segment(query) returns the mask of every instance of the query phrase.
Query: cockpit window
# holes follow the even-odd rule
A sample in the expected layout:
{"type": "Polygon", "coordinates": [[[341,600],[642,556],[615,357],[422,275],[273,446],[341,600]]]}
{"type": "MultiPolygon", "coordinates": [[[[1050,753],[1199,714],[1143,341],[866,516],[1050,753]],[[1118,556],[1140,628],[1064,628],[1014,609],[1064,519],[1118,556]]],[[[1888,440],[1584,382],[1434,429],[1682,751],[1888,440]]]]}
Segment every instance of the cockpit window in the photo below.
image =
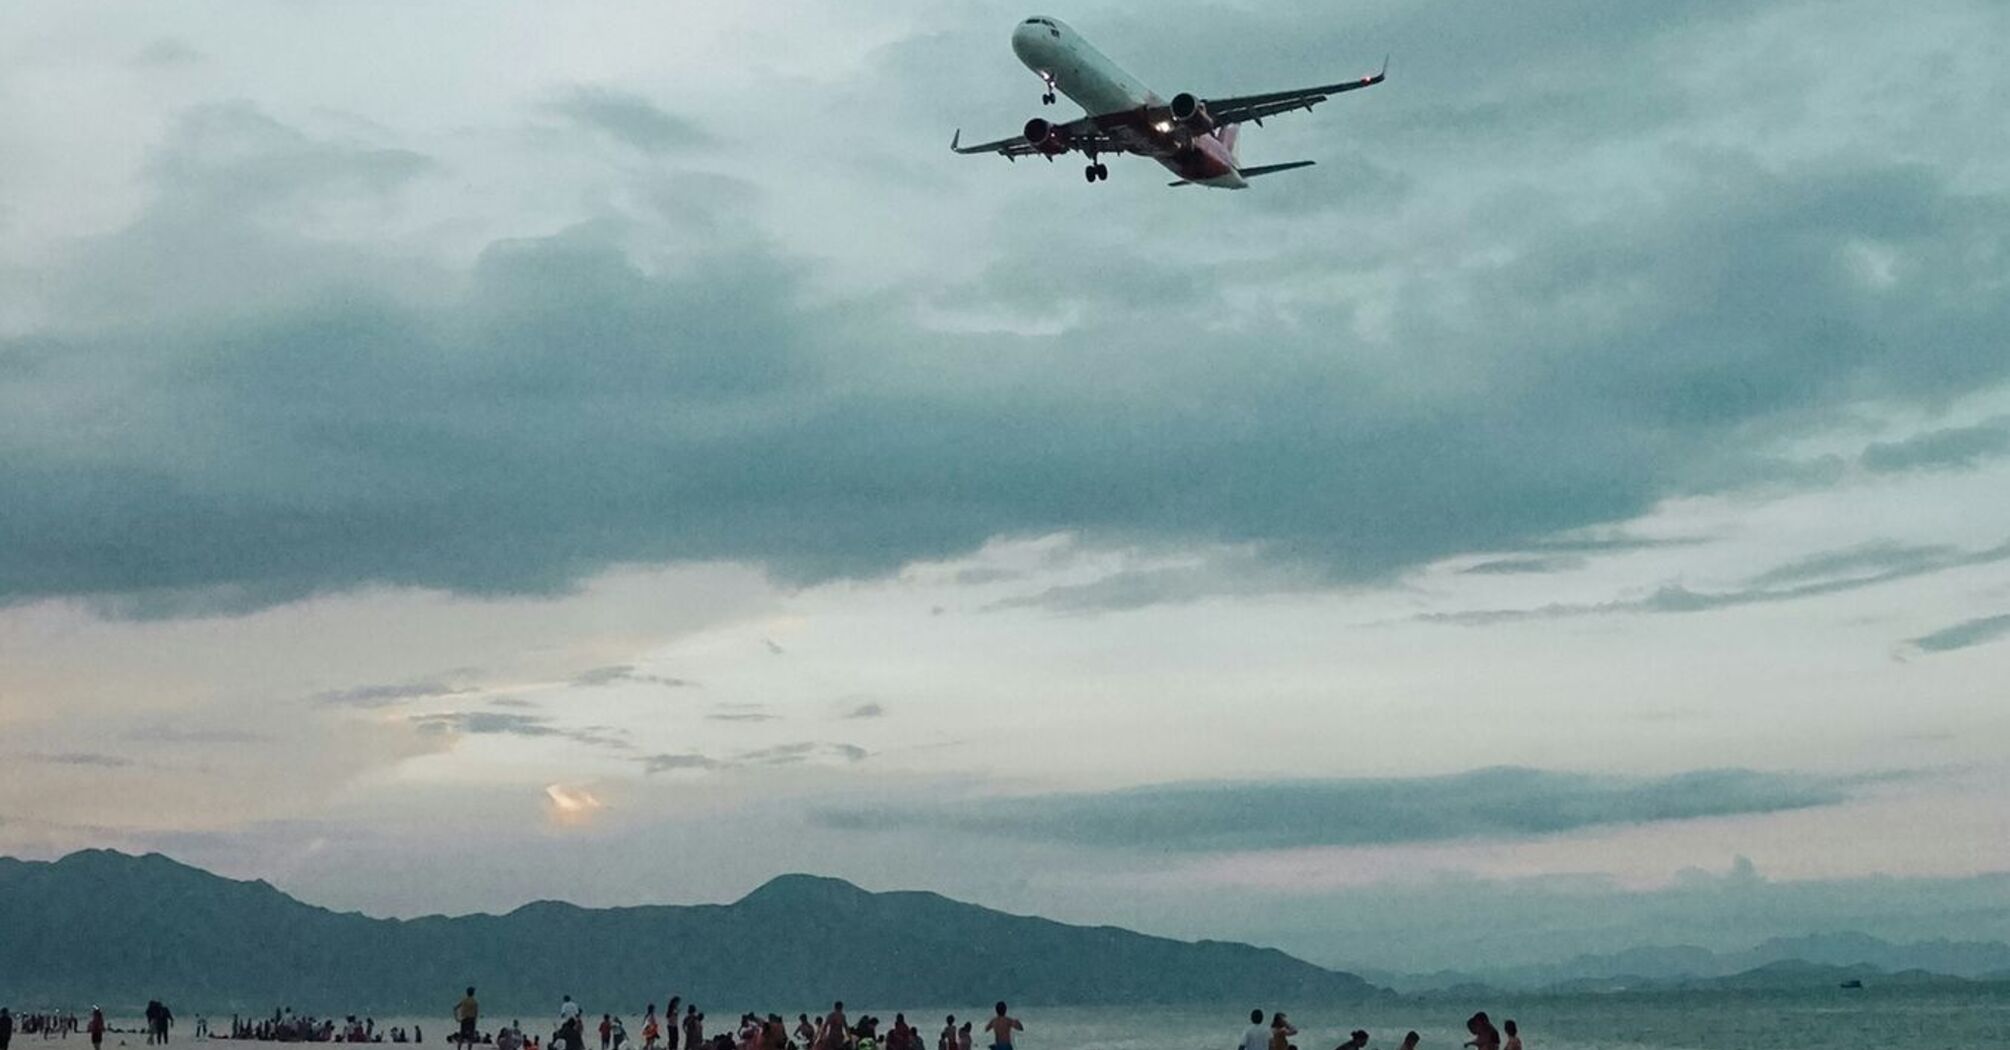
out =
{"type": "Polygon", "coordinates": [[[1051,20],[1039,17],[1033,17],[1025,20],[1023,24],[1030,25],[1040,25],[1053,29],[1057,28],[1051,20]]]}

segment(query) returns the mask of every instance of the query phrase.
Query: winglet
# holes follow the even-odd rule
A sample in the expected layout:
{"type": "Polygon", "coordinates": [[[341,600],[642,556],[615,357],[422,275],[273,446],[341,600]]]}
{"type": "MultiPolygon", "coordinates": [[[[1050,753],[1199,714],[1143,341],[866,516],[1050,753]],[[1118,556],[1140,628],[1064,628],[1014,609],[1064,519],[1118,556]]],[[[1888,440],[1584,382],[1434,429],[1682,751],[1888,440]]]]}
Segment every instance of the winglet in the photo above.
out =
{"type": "Polygon", "coordinates": [[[1386,79],[1390,56],[1389,53],[1385,53],[1385,58],[1378,75],[1378,79],[1386,79]]]}
{"type": "Polygon", "coordinates": [[[951,147],[953,152],[960,152],[960,127],[953,136],[951,147]]]}

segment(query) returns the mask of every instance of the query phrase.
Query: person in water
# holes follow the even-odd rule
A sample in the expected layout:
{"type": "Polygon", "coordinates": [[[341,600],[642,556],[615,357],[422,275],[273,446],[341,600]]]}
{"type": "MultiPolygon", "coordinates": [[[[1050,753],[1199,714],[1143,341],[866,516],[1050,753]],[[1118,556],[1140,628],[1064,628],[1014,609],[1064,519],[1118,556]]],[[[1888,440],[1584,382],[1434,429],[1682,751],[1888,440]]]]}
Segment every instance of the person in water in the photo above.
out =
{"type": "Polygon", "coordinates": [[[1419,1033],[1413,1030],[1408,1032],[1400,1046],[1399,1050],[1417,1050],[1420,1039],[1419,1033]]]}
{"type": "Polygon", "coordinates": [[[1335,1050],[1365,1050],[1370,1037],[1368,1032],[1364,1030],[1355,1030],[1350,1034],[1349,1038],[1338,1046],[1335,1050]]]}
{"type": "Polygon", "coordinates": [[[1024,1030],[1023,1023],[1009,1015],[1007,1003],[999,1000],[994,1006],[994,1017],[987,1021],[986,1028],[992,1039],[991,1050],[1012,1050],[1014,1041],[1013,1033],[1024,1030]]]}

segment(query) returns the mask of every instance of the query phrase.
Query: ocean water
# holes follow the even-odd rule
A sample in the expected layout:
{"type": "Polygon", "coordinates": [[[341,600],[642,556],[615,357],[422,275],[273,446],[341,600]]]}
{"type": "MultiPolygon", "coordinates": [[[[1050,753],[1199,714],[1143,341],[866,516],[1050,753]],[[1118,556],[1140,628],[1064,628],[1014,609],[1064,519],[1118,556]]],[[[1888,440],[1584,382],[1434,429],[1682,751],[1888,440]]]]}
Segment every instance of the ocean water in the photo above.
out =
{"type": "MultiPolygon", "coordinates": [[[[2010,983],[1955,989],[1905,989],[1667,992],[1663,993],[1509,997],[1481,1001],[1407,997],[1339,1007],[1270,1002],[1234,1007],[1025,1008],[1012,1011],[1026,1024],[1019,1050],[1233,1050],[1251,1008],[1283,1009],[1301,1031],[1295,1042],[1303,1050],[1332,1050],[1355,1027],[1370,1031],[1372,1049],[1394,1050],[1408,1030],[1418,1030],[1423,1050],[1456,1050],[1465,1041],[1464,1017],[1483,1009],[1496,1021],[1517,1020],[1527,1050],[1836,1050],[1950,1050],[1954,1048],[2010,1047],[2010,983]]],[[[848,1005],[853,1018],[869,1013],[890,1021],[900,1009],[922,1030],[930,1047],[946,1013],[980,1021],[989,1014],[988,1003],[941,1008],[848,1005]]],[[[379,1029],[417,1024],[426,1031],[428,1047],[440,1048],[451,1027],[445,1007],[437,1017],[377,1017],[379,1029]]],[[[483,1027],[520,1017],[526,1031],[545,1036],[554,1026],[544,1010],[515,1012],[484,1010],[483,1027]]],[[[586,998],[582,1000],[591,1017],[615,1009],[638,1037],[643,1003],[626,1010],[586,998]]],[[[753,1005],[703,1004],[715,1030],[753,1005]]],[[[179,1011],[176,1046],[189,1046],[195,1011],[179,1011]]],[[[786,1014],[792,1018],[813,1004],[801,1004],[786,1014]]],[[[211,1021],[227,1028],[228,1012],[211,1021]]]]}

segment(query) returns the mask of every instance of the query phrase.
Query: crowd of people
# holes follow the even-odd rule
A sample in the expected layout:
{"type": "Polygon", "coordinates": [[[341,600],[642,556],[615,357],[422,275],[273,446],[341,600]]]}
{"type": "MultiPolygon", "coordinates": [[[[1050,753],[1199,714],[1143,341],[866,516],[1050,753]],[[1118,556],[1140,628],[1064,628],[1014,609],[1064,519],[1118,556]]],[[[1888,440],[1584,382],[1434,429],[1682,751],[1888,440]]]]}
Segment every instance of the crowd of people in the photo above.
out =
{"type": "MultiPolygon", "coordinates": [[[[653,1002],[642,1012],[639,1044],[619,1015],[603,1013],[595,1029],[600,1050],[928,1050],[926,1037],[899,1012],[890,1025],[877,1016],[848,1017],[843,1002],[835,1002],[830,1011],[814,1019],[801,1012],[792,1028],[780,1013],[745,1012],[730,1030],[707,1034],[706,1017],[695,1004],[685,1004],[680,996],[670,996],[661,1015],[653,1002]]],[[[554,1029],[543,1043],[516,1020],[491,1032],[482,1032],[476,988],[469,987],[452,1012],[458,1029],[449,1038],[464,1050],[473,1045],[493,1046],[497,1050],[589,1050],[585,1016],[579,1003],[566,994],[561,1001],[554,1029]]],[[[984,1026],[991,1050],[1013,1050],[1014,1033],[1025,1030],[1023,1024],[1009,1014],[1007,1004],[999,1001],[984,1026]]],[[[936,1037],[935,1050],[973,1050],[972,1023],[958,1023],[952,1014],[936,1037]]]]}
{"type": "Polygon", "coordinates": [[[60,1038],[80,1031],[80,1018],[74,1012],[42,1011],[9,1016],[11,1034],[38,1035],[44,1038],[60,1038]]]}
{"type": "MultiPolygon", "coordinates": [[[[1293,1040],[1300,1032],[1282,1012],[1273,1013],[1266,1024],[1261,1008],[1250,1013],[1250,1024],[1241,1038],[1236,1050],[1301,1050],[1293,1040]]],[[[1503,1042],[1502,1030],[1496,1027],[1484,1011],[1469,1017],[1465,1026],[1472,1038],[1461,1045],[1476,1050],[1523,1050],[1516,1022],[1510,1019],[1503,1022],[1506,1038],[1503,1042]]],[[[1371,1035],[1365,1030],[1355,1029],[1333,1050],[1367,1050],[1371,1035]]],[[[1422,1038],[1416,1030],[1405,1033],[1398,1050],[1418,1050],[1422,1038]]]]}
{"type": "Polygon", "coordinates": [[[410,1033],[400,1026],[380,1031],[372,1017],[350,1014],[338,1022],[332,1018],[318,1018],[310,1014],[297,1014],[289,1007],[280,1007],[268,1018],[243,1018],[233,1015],[228,1035],[230,1039],[287,1042],[410,1043],[419,1041],[421,1034],[416,1025],[410,1033]]]}
{"type": "MultiPolygon", "coordinates": [[[[745,1012],[727,1030],[708,1033],[705,1013],[671,995],[660,1016],[653,1002],[641,1014],[638,1041],[619,1015],[604,1012],[590,1034],[598,1036],[598,1050],[930,1050],[924,1033],[899,1012],[890,1024],[873,1014],[850,1018],[841,1000],[818,1018],[800,1012],[792,1026],[778,1013],[745,1012]]],[[[281,1007],[268,1018],[231,1018],[228,1039],[254,1041],[418,1044],[425,1038],[419,1026],[379,1029],[373,1017],[320,1018],[281,1007]]],[[[445,1038],[460,1050],[478,1045],[499,1050],[591,1050],[587,1019],[580,1004],[568,995],[562,998],[553,1030],[543,1040],[514,1021],[486,1033],[480,1028],[481,1009],[472,986],[452,1011],[456,1026],[445,1038]]],[[[7,1050],[15,1033],[61,1039],[82,1030],[98,1050],[108,1029],[103,1011],[94,1006],[86,1017],[54,1010],[15,1015],[0,1007],[0,1050],[7,1050]]],[[[1025,1028],[1000,1001],[981,1027],[981,1047],[971,1022],[947,1016],[934,1038],[934,1050],[1015,1050],[1015,1036],[1025,1028]]],[[[1299,1050],[1299,1031],[1284,1013],[1255,1010],[1235,1050],[1299,1050]]],[[[1475,1050],[1523,1050],[1517,1022],[1505,1019],[1498,1028],[1484,1011],[1471,1016],[1464,1025],[1471,1038],[1462,1045],[1475,1050]]],[[[148,1002],[144,1030],[148,1046],[168,1043],[175,1015],[163,1002],[148,1002]]],[[[1370,1032],[1356,1029],[1333,1050],[1368,1050],[1370,1032]]],[[[1419,1050],[1420,1034],[1410,1030],[1397,1050],[1419,1050]]],[[[196,1038],[210,1037],[206,1021],[197,1017],[196,1038]]]]}

